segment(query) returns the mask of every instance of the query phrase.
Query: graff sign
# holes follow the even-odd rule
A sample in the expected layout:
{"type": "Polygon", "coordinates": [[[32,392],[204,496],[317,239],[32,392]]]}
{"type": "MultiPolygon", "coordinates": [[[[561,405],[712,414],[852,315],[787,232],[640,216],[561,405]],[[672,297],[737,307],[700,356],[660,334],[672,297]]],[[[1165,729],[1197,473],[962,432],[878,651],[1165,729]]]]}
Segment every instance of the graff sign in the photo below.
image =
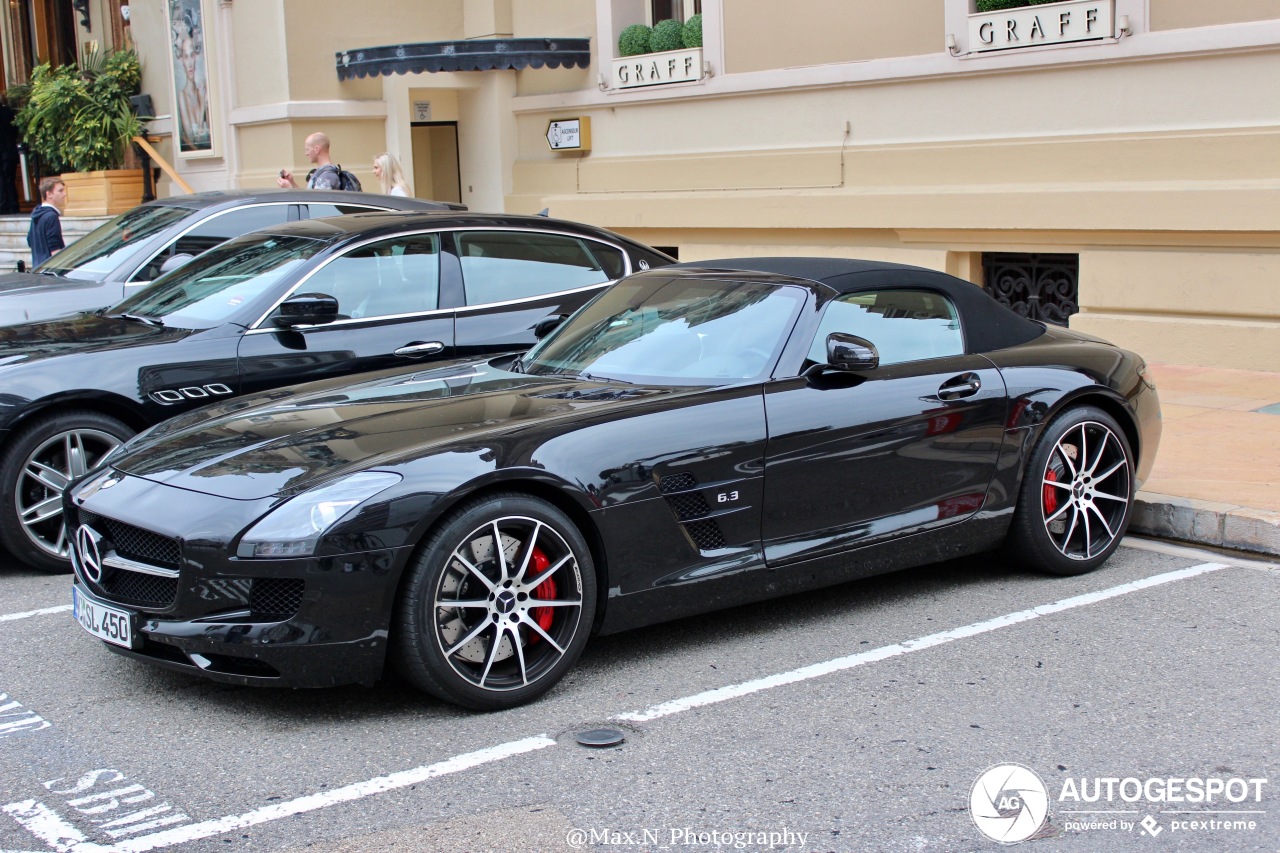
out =
{"type": "Polygon", "coordinates": [[[982,52],[1105,39],[1114,37],[1114,9],[1112,0],[1078,0],[1080,1],[1033,6],[969,16],[969,52],[982,52]]]}
{"type": "Polygon", "coordinates": [[[697,48],[627,57],[613,60],[613,88],[622,89],[685,82],[696,82],[702,78],[703,66],[701,49],[697,48]]]}

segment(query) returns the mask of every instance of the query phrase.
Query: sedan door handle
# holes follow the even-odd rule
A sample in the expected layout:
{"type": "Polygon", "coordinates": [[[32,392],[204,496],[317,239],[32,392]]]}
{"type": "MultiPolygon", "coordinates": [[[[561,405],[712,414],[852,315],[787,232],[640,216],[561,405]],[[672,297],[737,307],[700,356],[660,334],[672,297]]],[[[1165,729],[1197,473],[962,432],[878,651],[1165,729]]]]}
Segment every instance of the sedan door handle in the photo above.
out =
{"type": "Polygon", "coordinates": [[[968,373],[949,380],[939,388],[938,397],[942,400],[953,400],[971,396],[977,393],[981,387],[981,380],[976,374],[968,373]]]}
{"type": "Polygon", "coordinates": [[[435,354],[443,351],[446,348],[443,342],[435,341],[430,342],[417,342],[409,344],[394,350],[393,355],[412,358],[435,354]]]}

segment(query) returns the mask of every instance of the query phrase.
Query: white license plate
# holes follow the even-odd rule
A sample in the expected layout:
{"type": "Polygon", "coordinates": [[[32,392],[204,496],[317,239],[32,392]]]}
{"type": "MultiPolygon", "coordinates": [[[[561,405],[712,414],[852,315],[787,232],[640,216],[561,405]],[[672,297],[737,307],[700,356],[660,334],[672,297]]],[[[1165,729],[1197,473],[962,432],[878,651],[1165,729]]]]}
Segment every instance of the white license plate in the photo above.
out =
{"type": "Polygon", "coordinates": [[[133,648],[133,614],[107,606],[84,595],[77,586],[72,585],[73,616],[86,631],[104,641],[127,648],[133,648]]]}

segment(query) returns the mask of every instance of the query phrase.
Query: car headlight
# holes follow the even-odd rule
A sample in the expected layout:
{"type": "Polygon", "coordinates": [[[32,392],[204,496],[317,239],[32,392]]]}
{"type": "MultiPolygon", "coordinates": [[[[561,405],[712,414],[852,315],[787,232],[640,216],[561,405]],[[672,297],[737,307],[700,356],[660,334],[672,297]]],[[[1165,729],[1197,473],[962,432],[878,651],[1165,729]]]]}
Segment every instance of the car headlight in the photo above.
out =
{"type": "Polygon", "coordinates": [[[363,472],[330,484],[299,494],[274,509],[255,524],[243,537],[237,549],[237,556],[253,558],[292,558],[312,555],[320,538],[359,504],[399,482],[402,475],[388,472],[363,472]]]}

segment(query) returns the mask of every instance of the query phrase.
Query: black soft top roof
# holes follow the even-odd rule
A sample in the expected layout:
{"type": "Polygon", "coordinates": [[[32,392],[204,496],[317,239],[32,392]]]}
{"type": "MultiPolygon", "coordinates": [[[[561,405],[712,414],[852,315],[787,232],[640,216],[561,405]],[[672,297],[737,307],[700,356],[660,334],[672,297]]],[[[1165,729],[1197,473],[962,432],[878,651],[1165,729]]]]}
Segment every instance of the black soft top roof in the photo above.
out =
{"type": "Polygon", "coordinates": [[[742,270],[788,276],[820,284],[840,294],[871,289],[929,289],[942,292],[952,301],[960,315],[968,352],[973,353],[1003,349],[1033,340],[1045,332],[1042,325],[1019,315],[994,299],[982,288],[945,273],[914,266],[867,260],[805,257],[762,257],[706,260],[663,268],[661,272],[673,272],[682,268],[712,271],[742,270]]]}

